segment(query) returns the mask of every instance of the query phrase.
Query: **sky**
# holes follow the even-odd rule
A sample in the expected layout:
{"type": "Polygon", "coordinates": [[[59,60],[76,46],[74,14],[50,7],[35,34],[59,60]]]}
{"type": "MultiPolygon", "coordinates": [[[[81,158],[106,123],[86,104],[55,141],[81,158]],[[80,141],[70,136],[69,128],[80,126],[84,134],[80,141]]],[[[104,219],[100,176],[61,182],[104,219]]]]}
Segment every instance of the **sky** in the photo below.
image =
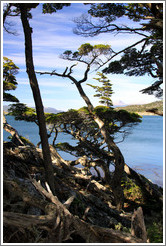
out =
{"type": "MultiPolygon", "coordinates": [[[[33,17],[30,21],[30,25],[33,29],[32,39],[33,45],[33,52],[35,71],[43,71],[51,72],[56,69],[57,72],[63,72],[67,66],[71,66],[73,62],[64,60],[59,57],[65,50],[70,50],[75,51],[84,43],[89,43],[93,45],[98,44],[110,44],[113,50],[118,51],[143,38],[135,34],[120,34],[116,35],[108,33],[103,34],[93,37],[84,37],[74,34],[73,30],[76,26],[73,19],[87,13],[89,6],[78,2],[76,3],[72,3],[70,7],[65,7],[53,14],[42,14],[42,6],[41,4],[35,9],[31,11],[33,17]]],[[[17,89],[10,93],[18,98],[21,103],[24,103],[30,107],[34,107],[34,102],[30,86],[26,72],[24,49],[24,37],[20,17],[12,17],[7,20],[13,24],[12,29],[16,31],[16,35],[13,35],[3,32],[3,55],[13,60],[13,61],[20,69],[16,77],[18,84],[17,89]]],[[[51,107],[59,110],[78,109],[81,107],[85,106],[85,103],[79,94],[74,84],[67,78],[61,78],[56,76],[42,75],[37,74],[37,77],[44,107],[51,107]]],[[[123,75],[108,74],[106,75],[113,85],[112,89],[113,89],[112,101],[115,106],[119,105],[142,104],[152,102],[157,100],[155,97],[139,92],[142,89],[147,87],[153,83],[154,79],[148,76],[137,77],[133,76],[131,77],[123,75]]],[[[96,93],[93,88],[89,87],[86,83],[94,84],[98,83],[93,78],[97,77],[96,72],[93,67],[90,73],[87,81],[83,84],[83,88],[94,106],[99,105],[98,99],[92,96],[96,93]]],[[[73,71],[73,76],[78,79],[82,79],[84,72],[84,67],[77,65],[73,71]]],[[[118,20],[118,23],[125,24],[136,25],[136,23],[131,23],[128,19],[124,17],[118,20]]],[[[4,102],[4,106],[10,103],[4,102]]]]}

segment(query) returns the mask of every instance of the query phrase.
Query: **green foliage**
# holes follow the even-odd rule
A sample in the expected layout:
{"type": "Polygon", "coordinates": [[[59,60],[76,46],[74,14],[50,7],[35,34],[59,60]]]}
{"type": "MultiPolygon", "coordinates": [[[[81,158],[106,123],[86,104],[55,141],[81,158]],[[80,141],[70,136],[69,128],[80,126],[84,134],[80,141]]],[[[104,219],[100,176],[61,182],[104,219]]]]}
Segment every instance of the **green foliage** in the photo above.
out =
{"type": "Polygon", "coordinates": [[[84,43],[86,44],[82,44],[78,49],[79,53],[81,56],[84,55],[86,56],[87,55],[91,52],[92,52],[92,51],[96,53],[98,52],[100,54],[107,54],[108,52],[109,50],[110,52],[110,45],[99,44],[97,45],[92,46],[90,43],[84,43]]]}
{"type": "Polygon", "coordinates": [[[104,18],[105,21],[109,23],[116,20],[117,18],[122,17],[125,13],[125,8],[124,4],[116,3],[108,3],[110,4],[104,3],[100,3],[98,4],[91,4],[91,7],[89,11],[88,12],[94,17],[104,18]]]}
{"type": "Polygon", "coordinates": [[[34,123],[38,124],[37,117],[35,110],[35,109],[27,107],[25,104],[21,103],[16,103],[18,104],[12,104],[9,109],[8,112],[9,110],[9,115],[11,115],[15,116],[15,120],[23,120],[29,122],[36,122],[34,123]]]}
{"type": "Polygon", "coordinates": [[[5,91],[14,90],[17,88],[17,83],[15,75],[19,72],[18,71],[19,67],[16,66],[11,59],[6,58],[8,57],[3,57],[3,100],[6,101],[19,102],[19,100],[14,96],[9,93],[5,93],[7,92],[5,91]]]}
{"type": "Polygon", "coordinates": [[[163,7],[162,3],[157,3],[155,4],[158,10],[158,11],[155,12],[155,6],[153,10],[150,8],[150,4],[134,3],[130,3],[126,5],[126,11],[129,18],[129,19],[133,19],[132,20],[137,22],[143,20],[145,16],[149,16],[151,14],[156,15],[155,17],[161,18],[161,15],[163,11],[163,7]]]}
{"type": "Polygon", "coordinates": [[[137,34],[144,38],[140,39],[141,47],[136,49],[137,42],[133,43],[131,48],[127,43],[125,49],[115,52],[114,53],[113,57],[121,53],[122,57],[116,61],[111,61],[109,65],[102,72],[107,73],[124,74],[128,76],[141,76],[146,74],[151,76],[157,80],[150,86],[142,90],[142,93],[154,94],[155,96],[160,97],[162,96],[162,89],[160,86],[163,82],[163,12],[163,3],[101,3],[93,3],[90,8],[89,13],[91,17],[85,17],[75,20],[77,24],[76,33],[85,36],[93,36],[98,35],[101,33],[125,33],[137,34]],[[131,24],[125,26],[120,24],[114,23],[114,21],[124,16],[127,17],[131,20],[138,23],[136,28],[131,24]],[[92,17],[99,19],[94,21],[92,17]]]}
{"type": "Polygon", "coordinates": [[[73,124],[79,123],[80,119],[79,119],[77,110],[71,109],[66,112],[62,112],[55,114],[54,113],[50,114],[45,114],[46,118],[47,125],[48,124],[57,124],[57,125],[61,124],[65,124],[69,123],[69,125],[72,121],[73,124]]]}
{"type": "Polygon", "coordinates": [[[156,68],[155,67],[156,61],[152,59],[152,55],[159,51],[159,47],[160,49],[160,56],[158,55],[157,59],[161,61],[162,59],[162,46],[163,45],[159,46],[157,50],[153,47],[148,52],[147,50],[142,53],[135,48],[129,49],[124,52],[124,54],[120,60],[111,62],[108,67],[103,70],[103,72],[107,73],[120,74],[124,74],[128,76],[142,76],[146,74],[147,74],[151,76],[153,70],[155,71],[156,68]]]}
{"type": "Polygon", "coordinates": [[[88,43],[84,43],[86,44],[82,44],[78,49],[80,55],[87,55],[92,51],[94,47],[88,43]]]}
{"type": "Polygon", "coordinates": [[[155,222],[154,220],[150,225],[147,226],[147,233],[150,243],[163,243],[163,225],[162,220],[156,220],[154,217],[155,222]]]}
{"type": "Polygon", "coordinates": [[[82,113],[80,112],[82,112],[88,115],[89,115],[89,112],[88,107],[85,106],[83,107],[79,109],[78,108],[78,112],[82,113]]]}
{"type": "Polygon", "coordinates": [[[26,145],[31,145],[29,146],[35,147],[35,145],[28,139],[22,136],[20,136],[21,141],[26,145]]]}
{"type": "Polygon", "coordinates": [[[100,117],[106,122],[112,122],[116,123],[121,122],[120,126],[124,126],[129,123],[136,123],[141,122],[141,116],[135,113],[130,113],[125,110],[118,110],[118,111],[114,109],[109,107],[109,108],[105,106],[98,106],[96,107],[95,108],[95,113],[100,117]]]}
{"type": "Polygon", "coordinates": [[[110,54],[110,49],[111,51],[110,45],[106,45],[102,44],[94,45],[94,46],[89,43],[84,43],[86,44],[82,44],[78,49],[78,51],[71,52],[73,51],[69,50],[66,50],[61,57],[61,58],[71,60],[85,61],[87,63],[91,63],[92,59],[94,64],[96,61],[97,63],[97,58],[102,55],[105,55],[110,54]]]}
{"type": "MultiPolygon", "coordinates": [[[[58,143],[54,146],[60,150],[65,151],[77,157],[81,155],[85,155],[91,158],[107,158],[109,159],[109,157],[105,151],[99,147],[103,147],[103,137],[100,132],[97,124],[94,120],[92,115],[88,111],[87,107],[83,107],[78,110],[70,110],[66,112],[62,112],[57,114],[47,114],[46,119],[47,124],[52,124],[59,131],[66,133],[74,137],[78,141],[76,146],[72,146],[67,143],[58,143]]],[[[114,138],[116,133],[120,132],[120,131],[126,134],[128,126],[130,128],[133,124],[137,124],[140,120],[140,116],[136,114],[131,114],[127,112],[125,118],[125,112],[121,113],[116,111],[111,107],[103,106],[99,106],[94,109],[94,114],[97,114],[103,121],[108,130],[111,137],[114,138]]]]}
{"type": "Polygon", "coordinates": [[[108,55],[106,54],[110,53],[111,46],[110,45],[98,44],[99,45],[94,45],[94,51],[96,51],[96,53],[101,54],[108,55]]]}
{"type": "Polygon", "coordinates": [[[48,13],[51,14],[57,12],[57,10],[61,10],[65,5],[66,7],[72,5],[69,3],[44,3],[43,6],[43,12],[44,14],[48,13]]]}
{"type": "Polygon", "coordinates": [[[99,97],[99,103],[106,105],[108,107],[109,107],[113,106],[111,98],[111,96],[113,92],[112,88],[112,84],[111,84],[109,79],[102,73],[98,72],[97,75],[99,75],[99,78],[93,78],[96,80],[101,83],[102,83],[102,86],[95,86],[90,84],[86,84],[88,85],[95,89],[95,91],[98,93],[93,96],[95,97],[99,97]]]}
{"type": "Polygon", "coordinates": [[[119,110],[118,110],[116,114],[117,120],[120,120],[124,122],[125,123],[130,122],[132,123],[137,122],[141,122],[141,116],[136,113],[131,113],[123,109],[119,110]]]}
{"type": "Polygon", "coordinates": [[[141,189],[134,181],[134,180],[127,178],[129,177],[124,177],[122,180],[121,186],[123,187],[124,195],[126,199],[137,203],[144,203],[144,197],[141,189]]]}
{"type": "Polygon", "coordinates": [[[119,223],[115,225],[115,230],[122,230],[123,227],[121,223],[119,221],[119,223]]]}

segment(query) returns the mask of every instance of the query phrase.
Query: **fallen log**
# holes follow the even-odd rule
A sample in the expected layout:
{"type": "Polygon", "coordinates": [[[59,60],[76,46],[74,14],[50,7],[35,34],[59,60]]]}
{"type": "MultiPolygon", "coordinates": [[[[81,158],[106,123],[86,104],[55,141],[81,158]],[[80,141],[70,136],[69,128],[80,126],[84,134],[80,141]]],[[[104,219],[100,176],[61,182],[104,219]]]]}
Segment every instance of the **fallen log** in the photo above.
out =
{"type": "Polygon", "coordinates": [[[35,186],[37,190],[45,196],[48,200],[44,200],[41,198],[36,198],[25,189],[24,190],[14,181],[9,183],[15,188],[13,189],[17,194],[17,195],[21,196],[24,201],[34,206],[42,208],[42,209],[47,214],[43,216],[29,215],[10,212],[4,212],[4,226],[14,226],[17,228],[27,228],[33,225],[37,226],[40,228],[48,231],[47,243],[60,243],[64,242],[70,238],[74,234],[78,235],[83,238],[86,243],[139,243],[143,242],[142,239],[137,238],[128,233],[126,233],[108,228],[99,227],[99,226],[92,225],[82,220],[78,217],[71,214],[64,204],[61,203],[56,196],[54,196],[50,190],[46,191],[36,180],[30,180],[35,186]]]}

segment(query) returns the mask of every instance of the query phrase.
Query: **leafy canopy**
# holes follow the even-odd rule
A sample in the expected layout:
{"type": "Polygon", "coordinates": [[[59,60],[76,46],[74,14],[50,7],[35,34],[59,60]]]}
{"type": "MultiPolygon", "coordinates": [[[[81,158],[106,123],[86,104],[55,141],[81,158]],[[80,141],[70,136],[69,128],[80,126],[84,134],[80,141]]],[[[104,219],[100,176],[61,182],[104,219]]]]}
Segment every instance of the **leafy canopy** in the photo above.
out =
{"type": "Polygon", "coordinates": [[[22,103],[15,103],[17,104],[12,104],[9,109],[9,115],[11,115],[15,116],[15,120],[25,121],[30,122],[36,122],[34,123],[38,124],[37,117],[35,109],[28,107],[26,105],[22,103]]]}
{"type": "Polygon", "coordinates": [[[111,46],[107,44],[102,44],[92,45],[89,43],[83,43],[76,51],[72,52],[71,50],[67,50],[60,56],[61,58],[66,60],[82,62],[88,65],[88,64],[91,65],[99,65],[103,63],[102,59],[106,61],[110,56],[111,52],[112,54],[111,46]],[[102,58],[101,60],[100,58],[102,55],[102,58]]]}
{"type": "Polygon", "coordinates": [[[3,57],[3,99],[4,101],[19,102],[19,100],[14,96],[9,93],[5,92],[11,90],[15,90],[17,87],[18,82],[17,84],[16,78],[15,76],[18,72],[19,67],[16,66],[11,59],[6,58],[8,57],[3,57]]]}
{"type": "Polygon", "coordinates": [[[138,41],[129,46],[126,42],[126,48],[115,52],[112,49],[112,55],[108,61],[101,66],[103,66],[110,60],[110,64],[102,71],[105,73],[109,73],[124,74],[130,76],[142,76],[146,74],[157,80],[150,86],[142,90],[142,93],[154,94],[159,97],[162,96],[162,90],[161,85],[163,82],[163,3],[95,3],[91,3],[89,11],[88,10],[89,15],[75,19],[77,26],[74,33],[85,36],[94,36],[103,33],[108,33],[123,34],[127,33],[136,35],[142,38],[138,41]],[[124,16],[137,23],[137,25],[124,25],[124,21],[119,18],[125,17],[124,16]],[[121,58],[114,61],[111,60],[119,54],[123,54],[121,58]],[[114,21],[119,19],[118,23],[114,21]],[[140,47],[136,46],[141,43],[140,47]],[[121,20],[122,24],[119,24],[121,20]]]}

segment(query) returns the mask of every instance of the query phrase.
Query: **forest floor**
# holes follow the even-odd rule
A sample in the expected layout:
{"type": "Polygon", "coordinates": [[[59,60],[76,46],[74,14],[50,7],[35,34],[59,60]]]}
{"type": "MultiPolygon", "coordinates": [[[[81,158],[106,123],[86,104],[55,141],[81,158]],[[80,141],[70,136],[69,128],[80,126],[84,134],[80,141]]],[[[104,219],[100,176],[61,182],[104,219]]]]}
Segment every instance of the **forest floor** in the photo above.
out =
{"type": "Polygon", "coordinates": [[[96,176],[86,172],[83,168],[79,168],[68,165],[67,162],[62,162],[57,156],[55,151],[52,152],[52,157],[56,186],[56,196],[53,196],[45,180],[41,149],[30,146],[15,146],[10,142],[4,142],[3,153],[4,165],[3,169],[4,177],[3,183],[4,193],[3,201],[4,217],[3,237],[4,243],[138,243],[143,242],[142,235],[137,235],[133,233],[133,215],[141,206],[144,217],[146,242],[155,243],[163,243],[163,225],[162,188],[152,183],[147,179],[130,168],[126,164],[122,183],[125,198],[123,210],[119,211],[116,208],[111,187],[107,185],[103,179],[99,180],[96,176]]]}

